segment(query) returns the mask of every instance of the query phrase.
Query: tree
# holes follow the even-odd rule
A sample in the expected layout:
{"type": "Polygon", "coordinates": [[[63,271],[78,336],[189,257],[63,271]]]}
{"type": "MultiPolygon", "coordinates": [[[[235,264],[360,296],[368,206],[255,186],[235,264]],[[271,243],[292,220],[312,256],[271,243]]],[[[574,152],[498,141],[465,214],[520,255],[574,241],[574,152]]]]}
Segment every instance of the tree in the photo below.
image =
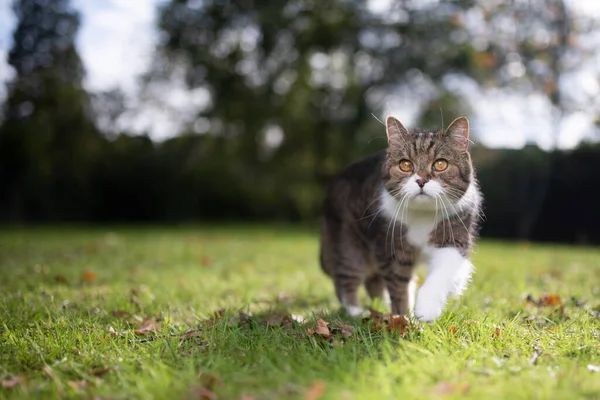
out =
{"type": "Polygon", "coordinates": [[[99,145],[100,137],[93,125],[89,98],[82,86],[84,69],[75,47],[75,39],[79,26],[79,15],[70,7],[69,0],[14,0],[13,9],[18,19],[18,23],[13,35],[13,44],[8,60],[16,72],[15,78],[8,85],[8,98],[4,108],[4,122],[0,130],[0,178],[5,189],[0,207],[13,219],[19,219],[27,214],[35,218],[66,218],[84,214],[86,203],[82,197],[86,183],[86,172],[93,161],[93,156],[99,145]]]}

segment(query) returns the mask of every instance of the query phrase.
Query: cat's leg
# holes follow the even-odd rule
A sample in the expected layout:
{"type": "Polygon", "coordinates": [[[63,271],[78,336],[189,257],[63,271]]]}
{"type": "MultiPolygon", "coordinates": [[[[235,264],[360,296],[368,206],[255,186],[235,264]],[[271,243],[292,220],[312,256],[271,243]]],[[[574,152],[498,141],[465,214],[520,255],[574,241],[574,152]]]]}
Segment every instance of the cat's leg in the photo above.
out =
{"type": "Polygon", "coordinates": [[[395,315],[408,315],[411,307],[411,302],[410,293],[411,289],[410,284],[412,280],[413,270],[413,263],[407,259],[399,262],[394,261],[387,265],[383,271],[387,288],[390,296],[391,304],[391,312],[395,315]]]}
{"type": "Polygon", "coordinates": [[[344,270],[335,272],[333,277],[337,296],[344,311],[353,317],[359,316],[365,312],[365,310],[360,304],[358,297],[358,289],[363,282],[363,278],[360,274],[354,273],[349,273],[344,270]]]}
{"type": "Polygon", "coordinates": [[[365,282],[365,287],[369,295],[372,300],[381,299],[384,304],[387,308],[391,309],[391,301],[389,293],[386,287],[385,281],[382,275],[378,274],[374,274],[368,278],[365,282]]]}
{"type": "Polygon", "coordinates": [[[430,255],[428,267],[428,273],[422,286],[418,291],[414,315],[422,321],[432,321],[436,319],[441,315],[449,294],[459,294],[465,289],[473,270],[473,266],[468,259],[465,258],[458,249],[447,247],[445,248],[436,248],[430,249],[430,255]]]}

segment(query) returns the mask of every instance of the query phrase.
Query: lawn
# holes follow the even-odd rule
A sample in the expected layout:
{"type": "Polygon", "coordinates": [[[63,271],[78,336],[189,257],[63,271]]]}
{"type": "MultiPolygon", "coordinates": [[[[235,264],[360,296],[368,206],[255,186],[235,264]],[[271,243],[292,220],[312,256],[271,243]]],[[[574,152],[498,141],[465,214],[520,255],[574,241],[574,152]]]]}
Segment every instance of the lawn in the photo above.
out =
{"type": "Polygon", "coordinates": [[[158,398],[181,399],[332,399],[457,398],[484,399],[600,398],[600,251],[592,248],[482,241],[477,247],[473,262],[477,268],[473,283],[462,298],[451,301],[441,319],[432,324],[397,325],[396,320],[351,320],[338,314],[331,282],[319,271],[317,233],[307,230],[277,227],[190,227],[182,228],[3,229],[0,234],[0,398],[96,398],[111,399],[158,398]],[[330,324],[317,329],[317,317],[330,324]]]}

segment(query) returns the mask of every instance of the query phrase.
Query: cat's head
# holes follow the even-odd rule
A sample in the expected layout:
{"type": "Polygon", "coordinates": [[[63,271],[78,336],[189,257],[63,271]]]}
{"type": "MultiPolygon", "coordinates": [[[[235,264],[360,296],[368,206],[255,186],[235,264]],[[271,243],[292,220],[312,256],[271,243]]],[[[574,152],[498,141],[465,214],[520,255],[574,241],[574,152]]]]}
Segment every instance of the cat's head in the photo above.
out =
{"type": "Polygon", "coordinates": [[[386,121],[386,127],[388,139],[388,148],[386,158],[382,172],[384,184],[390,193],[398,199],[406,199],[412,208],[436,209],[438,202],[455,203],[466,193],[474,178],[472,162],[468,151],[469,137],[469,120],[465,117],[459,117],[450,124],[446,130],[433,132],[426,132],[406,129],[396,118],[389,116],[386,121]]]}

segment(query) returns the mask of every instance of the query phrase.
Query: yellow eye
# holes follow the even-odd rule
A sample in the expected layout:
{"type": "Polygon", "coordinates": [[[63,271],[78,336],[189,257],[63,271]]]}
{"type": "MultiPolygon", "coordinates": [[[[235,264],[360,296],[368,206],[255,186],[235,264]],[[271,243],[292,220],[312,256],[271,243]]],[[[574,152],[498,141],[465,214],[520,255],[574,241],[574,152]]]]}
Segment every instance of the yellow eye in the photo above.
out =
{"type": "Polygon", "coordinates": [[[433,165],[433,170],[436,171],[441,172],[447,169],[448,167],[448,163],[446,160],[442,159],[439,159],[435,161],[433,165]]]}
{"type": "Polygon", "coordinates": [[[407,160],[401,160],[399,164],[399,166],[402,171],[407,173],[412,171],[414,168],[413,164],[411,161],[407,160]]]}

